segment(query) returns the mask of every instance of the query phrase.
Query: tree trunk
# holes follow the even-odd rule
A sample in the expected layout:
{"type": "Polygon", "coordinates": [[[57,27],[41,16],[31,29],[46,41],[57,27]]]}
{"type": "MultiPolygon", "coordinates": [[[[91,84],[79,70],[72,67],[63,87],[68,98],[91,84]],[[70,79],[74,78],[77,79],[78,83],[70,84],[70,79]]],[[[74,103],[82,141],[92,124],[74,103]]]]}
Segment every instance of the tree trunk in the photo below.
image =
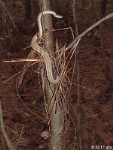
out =
{"type": "Polygon", "coordinates": [[[107,0],[100,0],[100,12],[101,18],[105,16],[106,12],[106,10],[107,0]]]}
{"type": "MultiPolygon", "coordinates": [[[[49,107],[50,102],[51,104],[52,110],[50,118],[52,119],[50,121],[51,133],[50,150],[60,150],[62,149],[61,144],[61,128],[62,124],[61,119],[62,116],[60,107],[57,103],[57,110],[55,113],[55,108],[56,108],[53,101],[52,104],[51,101],[51,100],[53,96],[54,90],[55,92],[55,87],[54,85],[49,83],[47,79],[45,79],[46,94],[47,96],[48,105],[49,107]]],[[[53,37],[52,32],[50,32],[52,28],[52,20],[50,15],[45,15],[42,17],[43,29],[44,31],[48,31],[48,32],[49,33],[44,36],[46,50],[47,48],[50,52],[53,51],[54,44],[53,43],[53,37]]],[[[42,11],[46,10],[50,10],[50,1],[48,0],[40,0],[40,4],[41,8],[42,11]]]]}
{"type": "Polygon", "coordinates": [[[31,19],[31,5],[30,0],[23,0],[24,11],[25,15],[25,19],[31,19]]]}

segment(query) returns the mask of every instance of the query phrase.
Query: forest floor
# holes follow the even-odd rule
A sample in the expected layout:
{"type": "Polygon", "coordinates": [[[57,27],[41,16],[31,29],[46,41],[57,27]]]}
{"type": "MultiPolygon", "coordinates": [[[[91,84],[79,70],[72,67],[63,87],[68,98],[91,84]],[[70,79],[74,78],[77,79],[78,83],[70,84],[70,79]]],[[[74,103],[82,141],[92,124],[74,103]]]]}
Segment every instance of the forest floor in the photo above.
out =
{"type": "MultiPolygon", "coordinates": [[[[15,150],[48,150],[49,137],[45,139],[41,134],[45,131],[48,131],[48,125],[45,119],[46,116],[42,89],[39,76],[37,73],[37,65],[32,66],[26,71],[21,87],[20,85],[19,94],[21,98],[17,95],[16,82],[18,78],[19,73],[22,69],[24,64],[23,62],[7,63],[2,61],[6,60],[10,60],[20,58],[27,58],[27,57],[31,50],[30,45],[32,37],[34,36],[38,29],[37,24],[35,21],[37,16],[35,11],[32,19],[24,20],[24,14],[22,4],[20,0],[14,1],[10,1],[5,0],[6,7],[10,13],[13,19],[13,23],[9,18],[9,16],[5,16],[6,18],[1,26],[0,41],[0,100],[2,105],[3,111],[3,117],[6,130],[11,142],[15,148],[15,150]],[[16,27],[14,27],[14,22],[16,27]]],[[[113,149],[113,81],[113,17],[102,24],[101,29],[97,28],[92,31],[82,38],[79,44],[79,49],[77,59],[78,59],[77,64],[79,66],[79,93],[78,90],[78,86],[71,91],[72,103],[72,107],[73,113],[77,106],[77,96],[81,101],[81,106],[80,106],[82,118],[80,128],[81,126],[81,137],[84,150],[97,149],[101,148],[102,145],[105,150],[109,145],[109,150],[113,149]]],[[[81,12],[77,16],[78,25],[80,34],[82,32],[98,20],[97,18],[96,9],[87,7],[83,9],[81,7],[77,7],[77,12],[81,12]]],[[[64,43],[67,42],[67,43],[71,42],[71,33],[66,31],[62,32],[58,31],[57,38],[60,38],[64,43]]],[[[1,133],[0,140],[0,150],[6,150],[7,148],[5,141],[1,133]]],[[[107,7],[107,14],[111,13],[113,9],[113,1],[109,0],[107,7]]],[[[72,26],[74,26],[72,21],[72,13],[67,20],[71,19],[72,26]]],[[[72,113],[72,117],[76,120],[76,114],[72,113]]]]}

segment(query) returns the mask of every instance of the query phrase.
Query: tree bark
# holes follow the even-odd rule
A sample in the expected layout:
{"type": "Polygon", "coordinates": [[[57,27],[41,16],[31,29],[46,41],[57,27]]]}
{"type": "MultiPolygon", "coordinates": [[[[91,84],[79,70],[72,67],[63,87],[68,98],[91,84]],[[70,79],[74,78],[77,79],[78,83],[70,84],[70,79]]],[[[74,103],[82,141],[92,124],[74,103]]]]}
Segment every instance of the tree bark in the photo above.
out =
{"type": "MultiPolygon", "coordinates": [[[[51,100],[53,96],[54,90],[55,92],[55,87],[54,85],[49,83],[46,77],[45,82],[46,92],[48,104],[48,107],[51,102],[51,108],[48,109],[51,109],[52,107],[51,116],[50,114],[51,121],[50,119],[51,135],[50,146],[50,150],[60,150],[62,149],[61,144],[61,131],[62,121],[61,123],[62,114],[59,104],[57,104],[57,111],[55,110],[56,108],[54,104],[54,100],[52,103],[51,100]]],[[[52,20],[50,15],[45,15],[42,17],[43,29],[45,32],[46,30],[48,34],[44,35],[45,45],[46,49],[51,52],[53,51],[53,49],[54,45],[52,32],[49,31],[51,31],[53,26],[52,24],[52,20]]],[[[42,0],[38,1],[40,2],[41,9],[42,11],[46,10],[50,10],[50,1],[48,0],[42,0]]]]}

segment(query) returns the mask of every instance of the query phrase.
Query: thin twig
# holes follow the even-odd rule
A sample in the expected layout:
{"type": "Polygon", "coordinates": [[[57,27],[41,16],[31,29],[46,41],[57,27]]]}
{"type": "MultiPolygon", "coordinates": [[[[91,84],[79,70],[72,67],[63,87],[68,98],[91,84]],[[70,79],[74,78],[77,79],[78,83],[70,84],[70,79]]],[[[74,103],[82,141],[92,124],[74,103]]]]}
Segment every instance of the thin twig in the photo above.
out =
{"type": "Polygon", "coordinates": [[[113,13],[112,13],[108,15],[98,21],[88,28],[74,39],[68,46],[64,51],[66,51],[70,49],[72,47],[73,47],[74,44],[80,39],[84,36],[90,31],[103,22],[112,17],[113,17],[113,13]]]}
{"type": "Polygon", "coordinates": [[[6,132],[3,120],[3,116],[1,103],[0,101],[0,119],[1,131],[7,144],[8,149],[10,150],[14,150],[14,149],[11,142],[10,141],[6,132]]]}

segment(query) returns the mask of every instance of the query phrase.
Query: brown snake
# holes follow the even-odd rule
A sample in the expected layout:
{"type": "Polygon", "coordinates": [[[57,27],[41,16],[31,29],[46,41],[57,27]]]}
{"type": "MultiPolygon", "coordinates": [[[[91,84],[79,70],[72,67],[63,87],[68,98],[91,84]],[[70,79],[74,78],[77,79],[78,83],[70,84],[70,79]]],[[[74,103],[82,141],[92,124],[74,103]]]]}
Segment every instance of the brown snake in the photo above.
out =
{"type": "MultiPolygon", "coordinates": [[[[38,38],[36,34],[32,39],[31,43],[31,47],[43,57],[47,73],[47,77],[50,82],[56,84],[60,81],[61,77],[59,76],[56,77],[56,79],[54,79],[53,74],[52,67],[52,63],[49,55],[48,52],[37,43],[37,40],[38,38]]],[[[41,39],[42,35],[42,29],[41,20],[41,16],[44,14],[51,14],[58,18],[62,18],[62,16],[58,15],[53,11],[47,10],[49,11],[43,11],[45,12],[41,13],[38,15],[38,19],[36,20],[38,20],[39,34],[39,39],[41,39]]]]}

